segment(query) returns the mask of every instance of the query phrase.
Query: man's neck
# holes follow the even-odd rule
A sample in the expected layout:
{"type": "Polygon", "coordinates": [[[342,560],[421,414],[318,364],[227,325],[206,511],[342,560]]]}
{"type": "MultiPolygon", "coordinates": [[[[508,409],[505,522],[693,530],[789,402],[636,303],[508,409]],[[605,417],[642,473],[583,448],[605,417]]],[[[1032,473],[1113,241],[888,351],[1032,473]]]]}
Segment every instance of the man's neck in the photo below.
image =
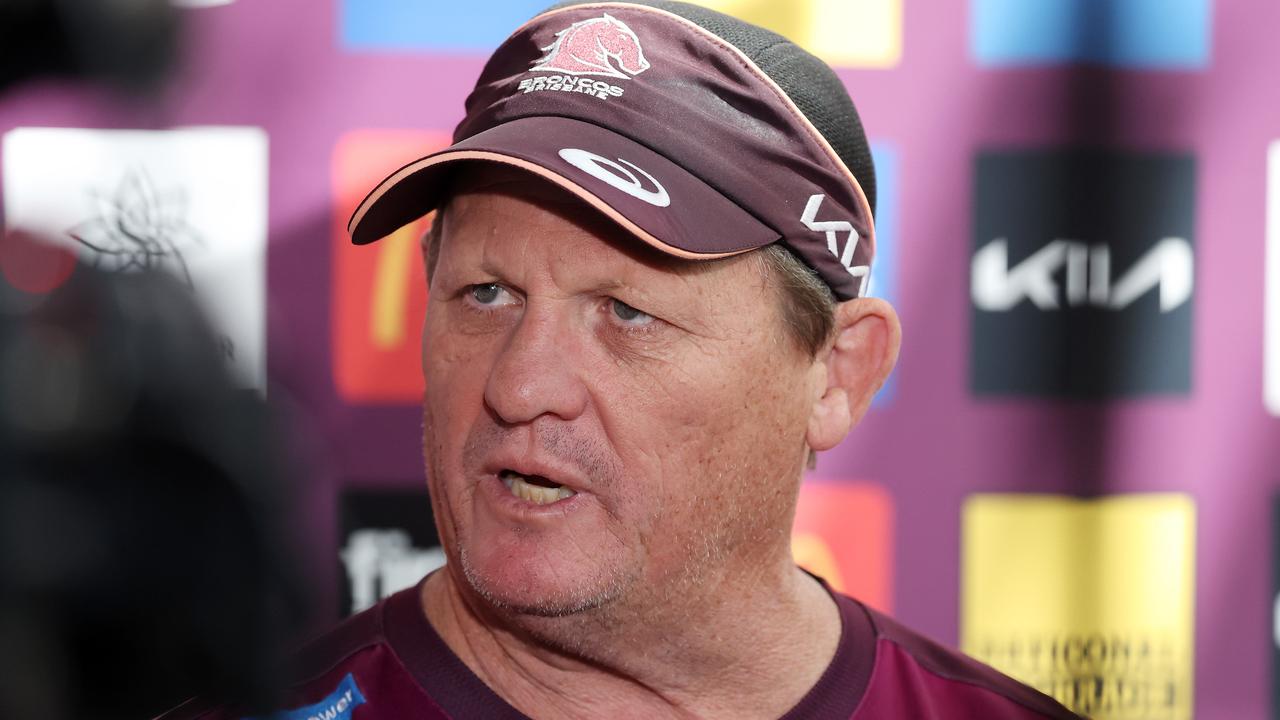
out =
{"type": "Polygon", "coordinates": [[[664,717],[730,718],[782,716],[814,686],[834,656],[841,632],[839,612],[825,588],[790,564],[770,581],[757,574],[748,590],[734,594],[715,592],[715,602],[689,603],[690,613],[674,607],[665,617],[635,618],[505,618],[462,589],[448,567],[432,575],[423,586],[422,605],[429,621],[459,659],[500,697],[531,718],[664,717]]]}

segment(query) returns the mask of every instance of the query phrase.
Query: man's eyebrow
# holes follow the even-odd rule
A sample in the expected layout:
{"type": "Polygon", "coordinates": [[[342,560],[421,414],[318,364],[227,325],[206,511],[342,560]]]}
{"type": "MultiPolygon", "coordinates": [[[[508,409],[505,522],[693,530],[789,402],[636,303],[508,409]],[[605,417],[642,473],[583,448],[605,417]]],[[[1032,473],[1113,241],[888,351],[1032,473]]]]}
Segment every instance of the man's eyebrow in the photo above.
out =
{"type": "Polygon", "coordinates": [[[625,288],[633,286],[616,279],[602,281],[588,288],[589,291],[598,291],[607,290],[611,291],[625,288]]]}
{"type": "Polygon", "coordinates": [[[658,299],[670,294],[671,288],[662,286],[655,282],[629,282],[615,278],[608,278],[583,286],[578,291],[582,293],[611,292],[622,290],[627,290],[649,298],[658,299]]]}

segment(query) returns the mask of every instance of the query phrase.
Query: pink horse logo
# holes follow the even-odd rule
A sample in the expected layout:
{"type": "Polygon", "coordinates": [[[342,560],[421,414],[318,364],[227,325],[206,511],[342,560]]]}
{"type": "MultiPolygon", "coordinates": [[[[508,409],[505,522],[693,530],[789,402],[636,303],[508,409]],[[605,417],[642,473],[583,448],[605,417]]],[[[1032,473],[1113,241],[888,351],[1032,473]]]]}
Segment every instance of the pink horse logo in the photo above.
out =
{"type": "Polygon", "coordinates": [[[651,65],[645,58],[638,38],[626,24],[606,13],[601,17],[579,21],[556,34],[556,40],[550,45],[542,48],[547,54],[533,64],[531,71],[557,72],[575,75],[596,75],[627,79],[648,69],[651,65]],[[617,68],[610,60],[616,61],[617,68]]]}

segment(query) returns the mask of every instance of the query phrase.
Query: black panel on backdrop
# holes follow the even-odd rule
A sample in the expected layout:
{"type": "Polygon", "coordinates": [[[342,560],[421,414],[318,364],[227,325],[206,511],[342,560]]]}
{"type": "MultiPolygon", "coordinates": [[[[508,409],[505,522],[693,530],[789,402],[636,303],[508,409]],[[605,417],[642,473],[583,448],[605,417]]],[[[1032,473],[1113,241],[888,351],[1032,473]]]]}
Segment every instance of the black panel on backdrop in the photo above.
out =
{"type": "Polygon", "coordinates": [[[971,386],[979,395],[1022,395],[1093,398],[1190,392],[1194,261],[1195,162],[1190,154],[1115,152],[1092,150],[983,151],[977,158],[971,289],[972,313],[971,386]]]}
{"type": "Polygon", "coordinates": [[[433,520],[429,497],[425,488],[362,488],[343,491],[339,501],[340,548],[338,554],[341,567],[340,609],[343,616],[365,609],[395,591],[411,586],[432,570],[444,564],[445,559],[433,520]]]}

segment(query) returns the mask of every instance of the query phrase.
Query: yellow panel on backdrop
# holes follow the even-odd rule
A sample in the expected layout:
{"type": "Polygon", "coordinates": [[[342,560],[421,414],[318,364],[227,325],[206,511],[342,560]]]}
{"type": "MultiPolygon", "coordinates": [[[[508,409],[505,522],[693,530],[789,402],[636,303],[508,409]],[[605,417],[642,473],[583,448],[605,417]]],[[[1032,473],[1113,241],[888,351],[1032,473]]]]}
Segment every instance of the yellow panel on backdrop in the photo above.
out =
{"type": "Polygon", "coordinates": [[[783,2],[775,0],[693,0],[698,4],[738,17],[781,33],[833,66],[890,67],[899,63],[902,47],[902,0],[798,0],[783,2]]]}
{"type": "Polygon", "coordinates": [[[961,643],[968,653],[1048,693],[1076,711],[1100,720],[1178,720],[1191,718],[1193,678],[1195,508],[1192,499],[1179,493],[1114,496],[1092,500],[1036,495],[976,495],[965,504],[963,522],[961,643]]]}

